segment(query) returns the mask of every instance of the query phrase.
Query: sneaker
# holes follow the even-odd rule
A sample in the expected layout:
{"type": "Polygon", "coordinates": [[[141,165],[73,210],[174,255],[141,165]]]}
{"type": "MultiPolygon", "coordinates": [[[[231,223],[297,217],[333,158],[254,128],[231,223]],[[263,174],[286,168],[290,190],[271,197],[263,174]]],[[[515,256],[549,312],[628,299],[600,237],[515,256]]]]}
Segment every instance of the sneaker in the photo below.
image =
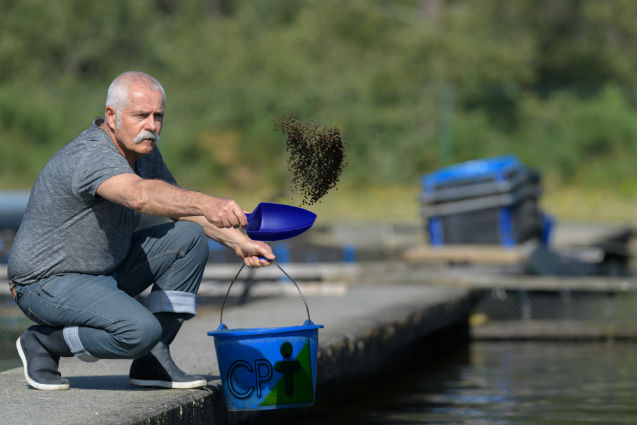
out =
{"type": "Polygon", "coordinates": [[[157,387],[179,389],[201,388],[207,385],[207,381],[205,377],[196,375],[191,375],[187,374],[178,368],[172,359],[169,354],[161,356],[161,360],[152,352],[142,357],[133,361],[130,369],[129,378],[129,383],[136,386],[147,387],[157,387]]]}
{"type": "Polygon", "coordinates": [[[41,343],[36,336],[34,331],[28,329],[23,335],[16,340],[16,348],[23,364],[25,378],[31,387],[41,390],[67,390],[69,387],[69,380],[62,378],[58,370],[59,359],[59,355],[50,353],[41,343]]]}

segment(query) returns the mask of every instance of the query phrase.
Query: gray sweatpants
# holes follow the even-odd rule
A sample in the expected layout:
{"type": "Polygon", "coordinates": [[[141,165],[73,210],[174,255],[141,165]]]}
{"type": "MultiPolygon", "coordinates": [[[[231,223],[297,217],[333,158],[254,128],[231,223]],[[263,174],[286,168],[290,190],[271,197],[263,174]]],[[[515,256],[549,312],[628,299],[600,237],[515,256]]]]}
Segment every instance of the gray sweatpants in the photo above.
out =
{"type": "Polygon", "coordinates": [[[137,358],[152,349],[161,336],[162,328],[152,313],[163,312],[183,313],[188,317],[195,316],[195,298],[208,256],[208,241],[200,226],[192,222],[179,221],[143,229],[134,233],[131,248],[125,261],[109,276],[71,273],[50,277],[28,285],[15,285],[18,305],[29,318],[43,325],[53,327],[64,327],[64,338],[72,352],[80,359],[90,361],[102,358],[137,358]],[[151,285],[152,289],[145,306],[133,298],[151,285]]]}

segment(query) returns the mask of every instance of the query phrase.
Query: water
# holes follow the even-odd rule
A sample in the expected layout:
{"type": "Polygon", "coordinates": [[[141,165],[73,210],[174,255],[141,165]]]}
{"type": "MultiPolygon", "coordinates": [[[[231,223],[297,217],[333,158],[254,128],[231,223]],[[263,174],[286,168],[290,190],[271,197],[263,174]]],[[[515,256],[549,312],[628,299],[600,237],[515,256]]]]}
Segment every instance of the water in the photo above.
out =
{"type": "Polygon", "coordinates": [[[324,388],[318,393],[319,401],[315,408],[295,417],[271,416],[271,422],[306,423],[424,424],[498,424],[502,425],[537,424],[597,424],[604,425],[637,423],[637,344],[629,343],[474,342],[469,345],[455,348],[444,354],[429,358],[401,361],[407,368],[392,370],[391,363],[382,374],[353,381],[338,388],[329,395],[324,388]]]}
{"type": "Polygon", "coordinates": [[[466,424],[635,424],[637,419],[637,351],[635,345],[628,344],[502,343],[473,343],[465,353],[459,351],[430,370],[426,367],[411,376],[402,375],[397,393],[389,397],[384,405],[363,415],[362,422],[391,423],[466,424]]]}

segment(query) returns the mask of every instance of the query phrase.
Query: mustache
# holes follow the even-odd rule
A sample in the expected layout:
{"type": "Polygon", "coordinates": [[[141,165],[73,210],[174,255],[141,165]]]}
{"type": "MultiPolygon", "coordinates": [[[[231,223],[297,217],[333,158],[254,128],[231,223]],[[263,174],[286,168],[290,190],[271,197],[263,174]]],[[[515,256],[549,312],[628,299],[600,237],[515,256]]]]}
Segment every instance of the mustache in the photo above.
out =
{"type": "Polygon", "coordinates": [[[148,139],[152,140],[156,143],[158,142],[160,137],[158,133],[155,131],[150,131],[142,130],[135,138],[133,143],[138,144],[142,142],[143,140],[148,139]]]}

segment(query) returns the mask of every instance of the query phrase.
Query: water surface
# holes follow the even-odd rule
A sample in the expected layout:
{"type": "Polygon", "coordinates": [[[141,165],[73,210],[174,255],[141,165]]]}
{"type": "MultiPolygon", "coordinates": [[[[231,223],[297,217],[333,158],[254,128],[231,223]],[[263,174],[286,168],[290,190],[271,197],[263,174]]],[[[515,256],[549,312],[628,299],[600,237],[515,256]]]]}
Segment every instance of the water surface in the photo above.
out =
{"type": "Polygon", "coordinates": [[[301,423],[424,424],[497,424],[505,425],[532,424],[597,424],[604,425],[637,423],[637,343],[496,342],[474,342],[431,358],[401,360],[403,368],[387,365],[381,374],[350,382],[337,388],[321,389],[317,406],[296,417],[271,417],[272,422],[301,423]]]}

